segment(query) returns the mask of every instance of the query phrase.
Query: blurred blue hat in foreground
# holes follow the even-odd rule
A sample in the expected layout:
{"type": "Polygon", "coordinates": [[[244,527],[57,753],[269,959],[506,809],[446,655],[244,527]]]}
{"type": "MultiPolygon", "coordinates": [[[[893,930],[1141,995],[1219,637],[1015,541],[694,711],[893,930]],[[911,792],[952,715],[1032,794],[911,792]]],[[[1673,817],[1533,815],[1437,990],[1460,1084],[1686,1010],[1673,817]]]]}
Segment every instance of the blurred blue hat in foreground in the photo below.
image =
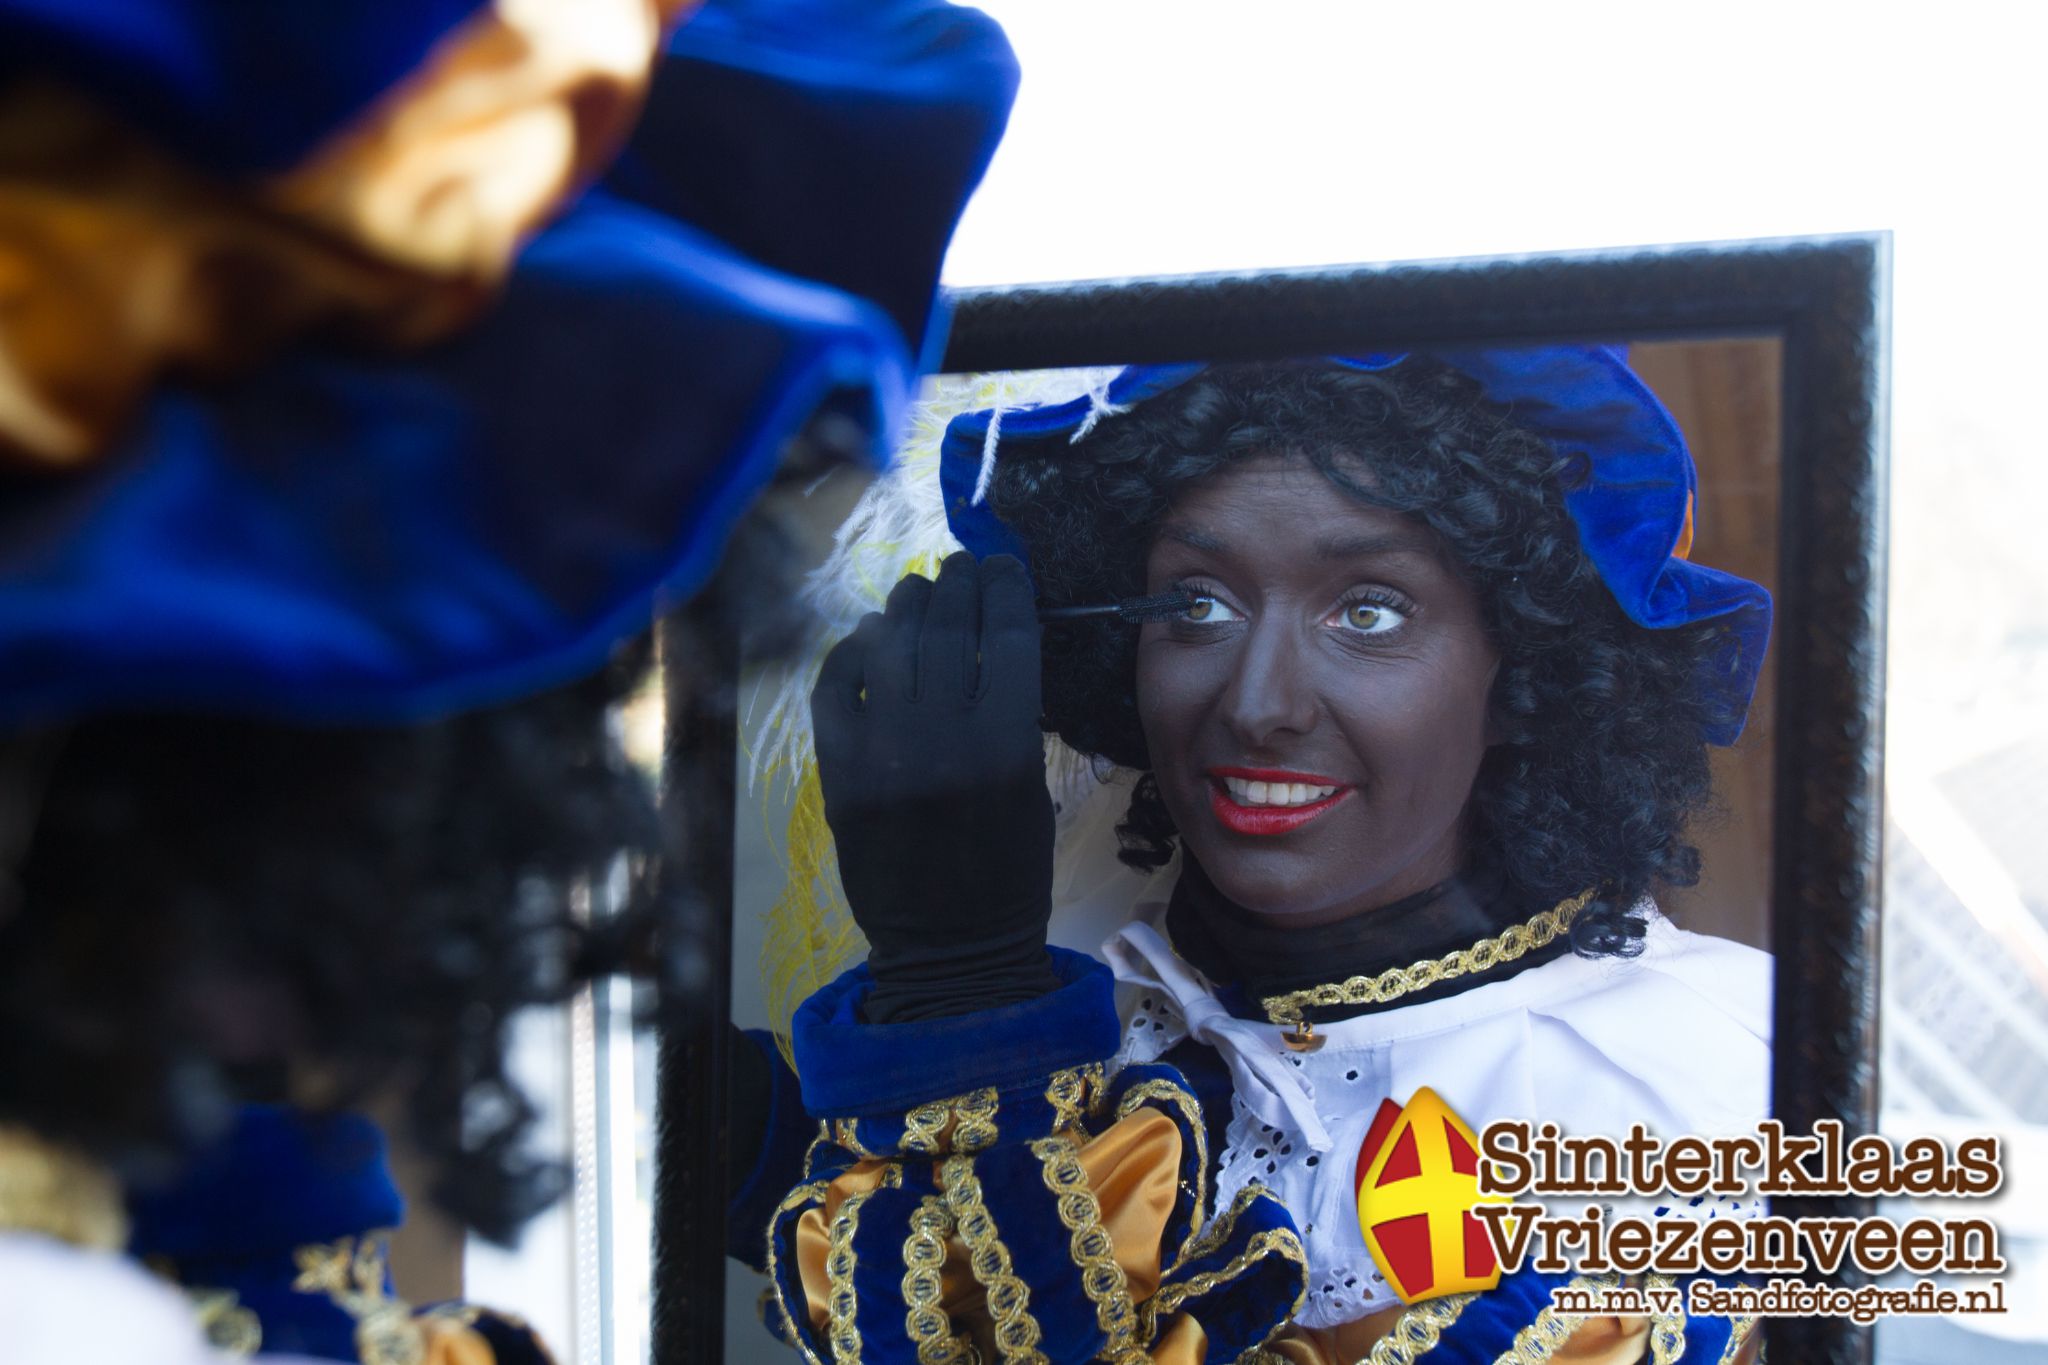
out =
{"type": "MultiPolygon", "coordinates": [[[[853,419],[875,464],[886,462],[920,364],[944,332],[935,304],[938,263],[959,213],[992,154],[1016,87],[1015,65],[1000,30],[979,12],[929,0],[716,0],[688,16],[657,56],[638,124],[615,167],[523,246],[497,299],[463,332],[403,355],[300,344],[227,381],[160,383],[111,447],[87,468],[0,475],[0,727],[116,709],[210,709],[316,723],[398,723],[515,697],[589,672],[657,610],[702,586],[737,520],[771,477],[786,446],[823,409],[853,419]]],[[[478,6],[383,3],[282,10],[251,30],[242,4],[190,0],[139,12],[0,0],[0,74],[35,66],[132,118],[157,118],[165,147],[223,175],[287,160],[314,146],[478,6]],[[249,37],[283,25],[268,69],[249,37]],[[289,80],[294,61],[325,78],[289,80]]]]}

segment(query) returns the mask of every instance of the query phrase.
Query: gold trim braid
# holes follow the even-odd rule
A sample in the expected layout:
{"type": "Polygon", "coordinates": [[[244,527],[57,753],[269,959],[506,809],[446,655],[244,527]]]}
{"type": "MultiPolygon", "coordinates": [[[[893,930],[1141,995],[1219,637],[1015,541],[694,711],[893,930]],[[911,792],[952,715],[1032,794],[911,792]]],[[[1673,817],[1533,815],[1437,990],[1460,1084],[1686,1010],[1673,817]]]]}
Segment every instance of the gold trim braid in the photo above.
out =
{"type": "Polygon", "coordinates": [[[1055,1195],[1058,1215],[1070,1234],[1069,1251],[1106,1342],[1095,1359],[1140,1365],[1148,1358],[1136,1345],[1137,1313],[1126,1276],[1114,1255],[1114,1244],[1102,1221],[1101,1209],[1072,1143],[1064,1136],[1054,1136],[1032,1142],[1029,1149],[1040,1159],[1045,1187],[1055,1195]]]}
{"type": "Polygon", "coordinates": [[[0,1229],[37,1233],[79,1246],[99,1250],[121,1250],[128,1241],[128,1223],[119,1184],[109,1171],[76,1151],[45,1140],[21,1126],[0,1125],[0,1229]]]}
{"type": "Polygon", "coordinates": [[[914,1344],[920,1365],[959,1365],[973,1358],[973,1348],[964,1336],[956,1335],[942,1304],[942,1270],[947,1254],[947,1240],[955,1229],[955,1222],[939,1195],[925,1195],[910,1220],[911,1231],[904,1244],[902,1256],[906,1269],[901,1286],[906,1304],[905,1331],[914,1344]]]}
{"type": "MultiPolygon", "coordinates": [[[[1494,1365],[1545,1365],[1562,1345],[1578,1330],[1581,1314],[1562,1314],[1553,1306],[1546,1306],[1530,1324],[1518,1331],[1509,1349],[1497,1356],[1494,1365]]],[[[1576,1275],[1570,1282],[1570,1288],[1608,1289],[1619,1284],[1619,1275],[1604,1274],[1597,1276],[1576,1275]]]]}
{"type": "MultiPolygon", "coordinates": [[[[862,1355],[862,1344],[856,1319],[858,1305],[854,1282],[857,1255],[854,1244],[861,1208],[876,1191],[870,1190],[850,1195],[843,1201],[831,1222],[828,1253],[825,1266],[828,1282],[828,1342],[836,1365],[858,1365],[862,1355]]],[[[900,1165],[886,1168],[882,1188],[901,1187],[900,1165]]]]}
{"type": "Polygon", "coordinates": [[[1038,1346],[1041,1335],[1039,1325],[1029,1311],[1030,1290],[1014,1272],[1010,1256],[986,1205],[972,1155],[946,1157],[940,1171],[948,1205],[957,1220],[959,1234],[969,1250],[970,1267],[976,1281],[985,1288],[997,1349],[1005,1362],[1023,1362],[1027,1365],[1050,1365],[1038,1346]]]}
{"type": "Polygon", "coordinates": [[[1468,1292],[1423,1301],[1405,1309],[1390,1329],[1375,1345],[1362,1365],[1411,1365],[1417,1359],[1435,1349],[1443,1333],[1455,1323],[1476,1294],[1468,1292]]]}
{"type": "Polygon", "coordinates": [[[1595,897],[1590,889],[1496,935],[1437,958],[1387,970],[1375,976],[1355,976],[1338,983],[1327,983],[1280,995],[1266,997],[1260,1002],[1270,1023],[1300,1027],[1308,1008],[1387,1003],[1441,982],[1484,971],[1515,960],[1550,943],[1567,931],[1575,916],[1595,897]]]}
{"type": "MultiPolygon", "coordinates": [[[[1650,1341],[1653,1365],[1673,1365],[1683,1357],[1687,1346],[1685,1334],[1686,1317],[1681,1294],[1679,1310],[1668,1313],[1653,1313],[1650,1322],[1650,1341]]],[[[1676,1281],[1669,1275],[1652,1273],[1645,1278],[1646,1292],[1678,1292],[1676,1281]]]]}

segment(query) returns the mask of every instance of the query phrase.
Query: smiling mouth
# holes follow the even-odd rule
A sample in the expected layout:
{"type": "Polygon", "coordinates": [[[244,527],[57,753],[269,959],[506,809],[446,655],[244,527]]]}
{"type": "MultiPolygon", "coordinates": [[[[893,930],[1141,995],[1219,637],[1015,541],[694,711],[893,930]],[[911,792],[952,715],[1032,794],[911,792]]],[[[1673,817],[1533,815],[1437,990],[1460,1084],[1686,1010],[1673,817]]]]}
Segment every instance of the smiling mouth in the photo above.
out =
{"type": "Polygon", "coordinates": [[[1234,833],[1253,835],[1279,835],[1309,823],[1345,799],[1355,788],[1316,775],[1268,770],[1234,769],[1212,769],[1208,775],[1212,809],[1219,823],[1234,833]]]}

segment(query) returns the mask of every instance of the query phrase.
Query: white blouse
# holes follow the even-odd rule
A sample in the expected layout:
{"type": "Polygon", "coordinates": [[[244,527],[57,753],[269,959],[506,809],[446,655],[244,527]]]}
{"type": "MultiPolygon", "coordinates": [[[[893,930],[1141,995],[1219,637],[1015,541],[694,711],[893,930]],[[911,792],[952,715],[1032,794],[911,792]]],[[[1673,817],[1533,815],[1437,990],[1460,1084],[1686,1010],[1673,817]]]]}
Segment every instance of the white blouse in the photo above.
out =
{"type": "MultiPolygon", "coordinates": [[[[1217,1049],[1233,1073],[1233,1112],[1215,1186],[1215,1208],[1222,1209],[1248,1183],[1262,1183],[1291,1210],[1302,1233],[1312,1273],[1308,1302],[1296,1320],[1309,1327],[1335,1326],[1399,1301],[1372,1262],[1358,1223],[1354,1182],[1357,1153],[1383,1098],[1404,1105],[1418,1088],[1429,1086],[1476,1132],[1502,1118],[1555,1123],[1566,1134],[1620,1136],[1637,1121],[1662,1138],[1749,1132],[1769,1110],[1771,958],[1747,946],[1678,929],[1646,902],[1644,951],[1631,959],[1560,956],[1509,978],[1451,996],[1316,1027],[1327,1042],[1314,1053],[1289,1050],[1281,1026],[1229,1017],[1206,980],[1173,953],[1157,926],[1164,906],[1145,906],[1102,949],[1127,995],[1125,1041],[1115,1065],[1151,1061],[1189,1035],[1217,1049]]],[[[1678,1210],[1696,1216],[1745,1215],[1745,1200],[1678,1210]]]]}

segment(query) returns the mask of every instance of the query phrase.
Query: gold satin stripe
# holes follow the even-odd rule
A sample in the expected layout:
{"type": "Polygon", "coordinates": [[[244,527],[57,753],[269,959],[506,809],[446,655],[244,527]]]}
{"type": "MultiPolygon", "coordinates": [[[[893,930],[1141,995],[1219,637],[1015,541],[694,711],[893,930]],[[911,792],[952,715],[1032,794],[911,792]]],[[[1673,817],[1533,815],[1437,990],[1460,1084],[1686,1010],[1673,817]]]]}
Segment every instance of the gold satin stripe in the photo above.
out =
{"type": "Polygon", "coordinates": [[[0,99],[0,456],[54,469],[79,465],[106,449],[161,377],[230,377],[305,336],[348,345],[406,349],[447,335],[472,317],[507,270],[518,246],[612,155],[636,115],[663,27],[690,6],[678,0],[499,0],[447,34],[427,62],[299,166],[267,181],[231,183],[184,164],[93,104],[51,83],[16,81],[0,99]]]}
{"type": "Polygon", "coordinates": [[[694,5],[667,0],[497,0],[443,37],[427,60],[306,161],[262,188],[266,205],[385,259],[434,275],[501,278],[520,243],[614,155],[635,120],[664,27],[694,5]]]}
{"type": "Polygon", "coordinates": [[[1094,1308],[1098,1326],[1106,1338],[1099,1356],[1122,1365],[1144,1361],[1144,1352],[1134,1344],[1137,1328],[1136,1311],[1127,1280],[1116,1259],[1114,1245],[1102,1219],[1101,1209],[1073,1146],[1063,1135],[1034,1140],[1029,1147],[1041,1163],[1043,1182],[1055,1197],[1058,1215],[1069,1233],[1069,1255],[1080,1272],[1083,1289],[1094,1308]]]}
{"type": "Polygon", "coordinates": [[[0,1124],[0,1230],[36,1233],[88,1249],[118,1251],[127,1245],[129,1227],[120,1185],[110,1172],[76,1151],[42,1139],[22,1126],[0,1124]]]}
{"type": "Polygon", "coordinates": [[[1133,1086],[1119,1099],[1117,1115],[1120,1122],[1149,1101],[1165,1101],[1179,1112],[1191,1137],[1195,1153],[1193,1187],[1187,1190],[1193,1205],[1187,1231],[1175,1259],[1176,1263],[1185,1262],[1203,1229],[1208,1205],[1206,1133],[1198,1102],[1185,1088],[1163,1079],[1150,1079],[1133,1086]]]}
{"type": "Polygon", "coordinates": [[[0,335],[0,454],[56,469],[83,463],[109,444],[160,374],[219,377],[245,368],[296,337],[313,333],[348,342],[408,346],[445,334],[471,315],[483,296],[473,281],[433,279],[367,254],[257,205],[250,197],[191,171],[81,99],[55,86],[24,81],[0,95],[0,335]]]}
{"type": "Polygon", "coordinates": [[[961,1238],[969,1252],[969,1264],[975,1279],[986,1291],[996,1347],[1003,1361],[1030,1365],[1049,1365],[1038,1345],[1042,1332],[1029,1310],[1030,1289],[1014,1273],[1011,1258],[986,1204],[971,1154],[947,1157],[941,1167],[941,1183],[961,1238]]]}

